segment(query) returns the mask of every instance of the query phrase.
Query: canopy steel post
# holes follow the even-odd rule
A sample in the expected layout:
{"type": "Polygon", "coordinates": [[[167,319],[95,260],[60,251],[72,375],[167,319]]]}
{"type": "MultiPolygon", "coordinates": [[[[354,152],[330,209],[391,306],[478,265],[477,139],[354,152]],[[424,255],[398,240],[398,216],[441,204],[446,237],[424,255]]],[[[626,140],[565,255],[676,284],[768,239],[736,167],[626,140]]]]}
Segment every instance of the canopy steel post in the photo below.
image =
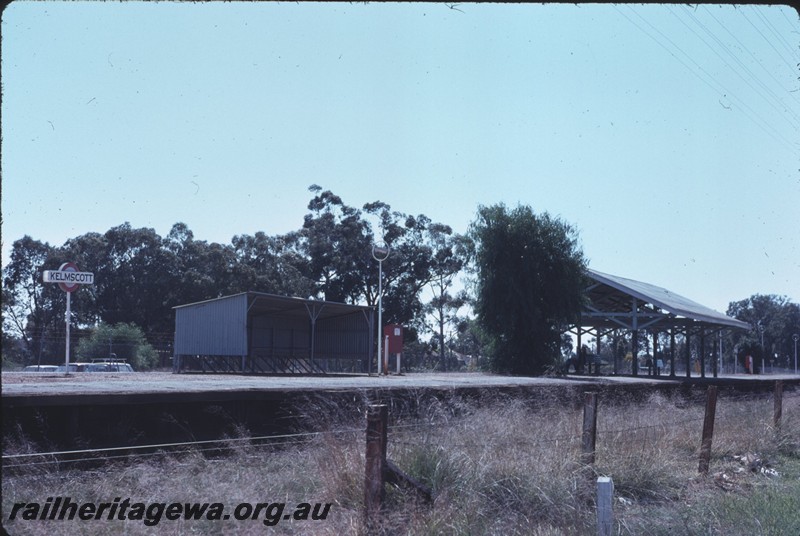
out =
{"type": "Polygon", "coordinates": [[[595,371],[599,376],[600,369],[599,365],[601,349],[601,334],[599,328],[595,328],[596,344],[596,351],[597,361],[595,367],[595,371]]]}
{"type": "Polygon", "coordinates": [[[675,332],[674,327],[670,331],[670,377],[675,378],[675,332]]]}
{"type": "Polygon", "coordinates": [[[686,358],[686,378],[691,378],[691,349],[690,332],[690,328],[687,326],[685,334],[686,358]]]}
{"type": "Polygon", "coordinates": [[[658,331],[654,329],[653,334],[653,353],[651,362],[652,364],[652,372],[654,376],[660,375],[660,371],[657,365],[658,361],[657,357],[658,347],[658,331]]]}
{"type": "Polygon", "coordinates": [[[718,365],[719,359],[718,348],[718,340],[716,337],[713,342],[713,346],[712,355],[713,359],[712,370],[712,374],[714,378],[718,378],[718,365]]]}
{"type": "Polygon", "coordinates": [[[702,328],[700,335],[700,368],[701,378],[706,378],[706,347],[705,332],[705,328],[702,328]]]}

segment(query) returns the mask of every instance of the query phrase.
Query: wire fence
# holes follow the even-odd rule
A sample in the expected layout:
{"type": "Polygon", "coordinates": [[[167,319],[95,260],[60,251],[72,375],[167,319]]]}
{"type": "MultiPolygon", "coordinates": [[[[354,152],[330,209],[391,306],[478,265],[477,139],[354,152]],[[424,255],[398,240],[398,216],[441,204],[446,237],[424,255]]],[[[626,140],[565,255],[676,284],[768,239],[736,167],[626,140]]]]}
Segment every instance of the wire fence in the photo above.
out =
{"type": "MultiPolygon", "coordinates": [[[[580,505],[595,504],[599,521],[601,498],[614,519],[612,505],[622,498],[635,497],[632,489],[650,493],[674,493],[671,479],[687,482],[702,463],[708,418],[708,391],[669,395],[659,392],[643,397],[620,397],[609,391],[604,394],[583,392],[583,407],[572,400],[549,398],[550,406],[511,394],[476,400],[456,396],[443,399],[421,393],[412,401],[389,400],[387,405],[376,405],[366,395],[352,413],[339,412],[329,397],[304,401],[312,411],[331,417],[300,420],[308,431],[100,448],[27,452],[6,452],[2,455],[4,490],[22,497],[32,489],[45,489],[67,494],[99,482],[97,490],[128,488],[165,482],[158,473],[166,473],[184,486],[199,474],[211,474],[205,485],[225,480],[230,474],[261,474],[292,485],[274,484],[281,494],[293,487],[299,476],[317,471],[323,475],[316,491],[339,494],[353,516],[363,516],[366,528],[379,523],[382,516],[435,504],[437,513],[451,496],[487,493],[500,506],[506,497],[514,498],[545,487],[542,500],[560,497],[575,501],[576,515],[584,515],[580,505]],[[371,430],[370,421],[376,407],[383,407],[385,422],[371,430]],[[612,482],[611,492],[601,496],[599,475],[612,482]],[[676,477],[653,476],[656,472],[669,473],[677,466],[676,477]],[[291,472],[278,475],[288,460],[291,472]],[[588,395],[594,395],[595,407],[590,407],[588,395]]],[[[717,407],[717,433],[725,450],[744,422],[775,444],[783,440],[777,434],[763,433],[781,429],[775,415],[782,415],[796,450],[800,440],[800,392],[794,384],[784,391],[778,382],[773,392],[722,391],[717,407]]],[[[732,464],[732,455],[718,452],[713,465],[732,464]]],[[[264,490],[264,478],[253,489],[264,490]]]]}
{"type": "MultiPolygon", "coordinates": [[[[28,467],[122,460],[204,453],[219,453],[238,450],[307,445],[312,439],[324,436],[333,436],[348,439],[366,433],[363,427],[334,427],[324,430],[292,433],[151,444],[38,452],[21,452],[1,455],[4,469],[22,469],[28,467]]],[[[470,417],[466,415],[457,420],[451,416],[435,418],[426,417],[415,422],[400,422],[387,426],[387,431],[392,434],[392,445],[410,447],[437,441],[437,436],[442,430],[456,426],[458,422],[468,422],[470,417]]],[[[640,423],[629,420],[630,425],[606,428],[603,421],[593,432],[596,436],[607,437],[621,436],[628,438],[637,433],[695,428],[705,419],[702,415],[693,415],[666,421],[660,418],[658,422],[640,423]]],[[[726,408],[734,407],[732,411],[737,412],[743,404],[760,404],[766,407],[773,399],[770,394],[731,392],[722,397],[720,417],[724,420],[726,408]]],[[[568,444],[579,445],[583,436],[578,432],[567,435],[517,437],[520,446],[531,447],[568,444]]],[[[782,404],[793,411],[800,409],[796,402],[800,399],[800,391],[787,391],[782,396],[782,404]]],[[[702,403],[696,402],[684,405],[682,409],[674,407],[669,411],[691,413],[702,409],[702,403]]],[[[465,446],[451,441],[447,445],[451,447],[465,446]]],[[[408,419],[403,415],[399,415],[397,419],[408,419]]],[[[738,413],[734,413],[732,418],[738,418],[738,413]]],[[[650,417],[645,413],[642,418],[650,417]]]]}

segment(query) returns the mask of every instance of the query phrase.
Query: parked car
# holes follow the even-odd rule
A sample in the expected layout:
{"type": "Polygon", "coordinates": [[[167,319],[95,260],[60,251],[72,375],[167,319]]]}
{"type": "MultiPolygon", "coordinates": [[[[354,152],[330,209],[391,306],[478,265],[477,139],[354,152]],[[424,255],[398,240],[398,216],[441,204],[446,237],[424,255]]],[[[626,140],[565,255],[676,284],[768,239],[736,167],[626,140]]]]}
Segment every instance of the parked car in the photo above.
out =
{"type": "Polygon", "coordinates": [[[94,372],[134,372],[132,367],[125,359],[107,358],[96,358],[92,360],[91,367],[89,371],[94,372]]]}
{"type": "Polygon", "coordinates": [[[24,367],[23,372],[56,372],[59,366],[55,365],[32,365],[24,367]]]}
{"type": "MultiPolygon", "coordinates": [[[[69,373],[76,372],[86,372],[88,367],[91,363],[84,363],[79,362],[75,363],[69,363],[69,373]]],[[[68,371],[66,365],[61,365],[57,367],[56,372],[61,372],[63,373],[68,371]]]]}
{"type": "Polygon", "coordinates": [[[87,367],[87,372],[121,372],[123,373],[134,372],[130,364],[122,362],[108,363],[101,363],[93,362],[87,367]]]}
{"type": "MultiPolygon", "coordinates": [[[[108,372],[123,373],[134,372],[133,367],[123,360],[93,359],[91,363],[83,362],[69,363],[69,372],[108,372]]],[[[63,365],[57,367],[56,372],[66,372],[66,367],[63,365]]]]}

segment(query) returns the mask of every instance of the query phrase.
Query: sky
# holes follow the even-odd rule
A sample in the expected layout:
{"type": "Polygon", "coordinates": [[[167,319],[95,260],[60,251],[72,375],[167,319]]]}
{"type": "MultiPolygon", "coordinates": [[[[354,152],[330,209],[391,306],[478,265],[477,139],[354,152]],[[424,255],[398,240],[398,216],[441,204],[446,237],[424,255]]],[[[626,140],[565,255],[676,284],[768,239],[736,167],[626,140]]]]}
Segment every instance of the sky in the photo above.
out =
{"type": "Polygon", "coordinates": [[[125,222],[166,235],[174,223],[185,222],[199,240],[227,243],[238,234],[280,234],[301,228],[314,183],[333,191],[352,207],[379,200],[404,213],[425,215],[464,233],[481,205],[526,205],[574,225],[591,269],[660,286],[719,311],[754,294],[778,294],[800,302],[800,23],[797,12],[788,6],[565,4],[182,2],[45,2],[13,1],[2,13],[2,263],[6,266],[13,241],[27,235],[56,247],[87,232],[104,232],[125,222]]]}

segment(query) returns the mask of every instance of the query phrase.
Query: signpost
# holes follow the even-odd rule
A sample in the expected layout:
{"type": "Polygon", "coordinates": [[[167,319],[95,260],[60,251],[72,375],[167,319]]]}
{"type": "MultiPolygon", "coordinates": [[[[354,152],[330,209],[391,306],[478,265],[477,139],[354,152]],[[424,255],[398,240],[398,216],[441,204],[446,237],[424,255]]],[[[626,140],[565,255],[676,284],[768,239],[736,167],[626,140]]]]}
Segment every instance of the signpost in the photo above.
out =
{"type": "Polygon", "coordinates": [[[67,262],[62,264],[58,270],[45,270],[43,274],[43,282],[48,283],[57,283],[61,289],[67,293],[66,300],[66,313],[65,317],[66,329],[65,373],[69,374],[70,348],[70,328],[71,306],[71,293],[79,288],[80,285],[92,285],[94,282],[94,274],[90,272],[80,272],[75,264],[71,262],[67,262]]]}

